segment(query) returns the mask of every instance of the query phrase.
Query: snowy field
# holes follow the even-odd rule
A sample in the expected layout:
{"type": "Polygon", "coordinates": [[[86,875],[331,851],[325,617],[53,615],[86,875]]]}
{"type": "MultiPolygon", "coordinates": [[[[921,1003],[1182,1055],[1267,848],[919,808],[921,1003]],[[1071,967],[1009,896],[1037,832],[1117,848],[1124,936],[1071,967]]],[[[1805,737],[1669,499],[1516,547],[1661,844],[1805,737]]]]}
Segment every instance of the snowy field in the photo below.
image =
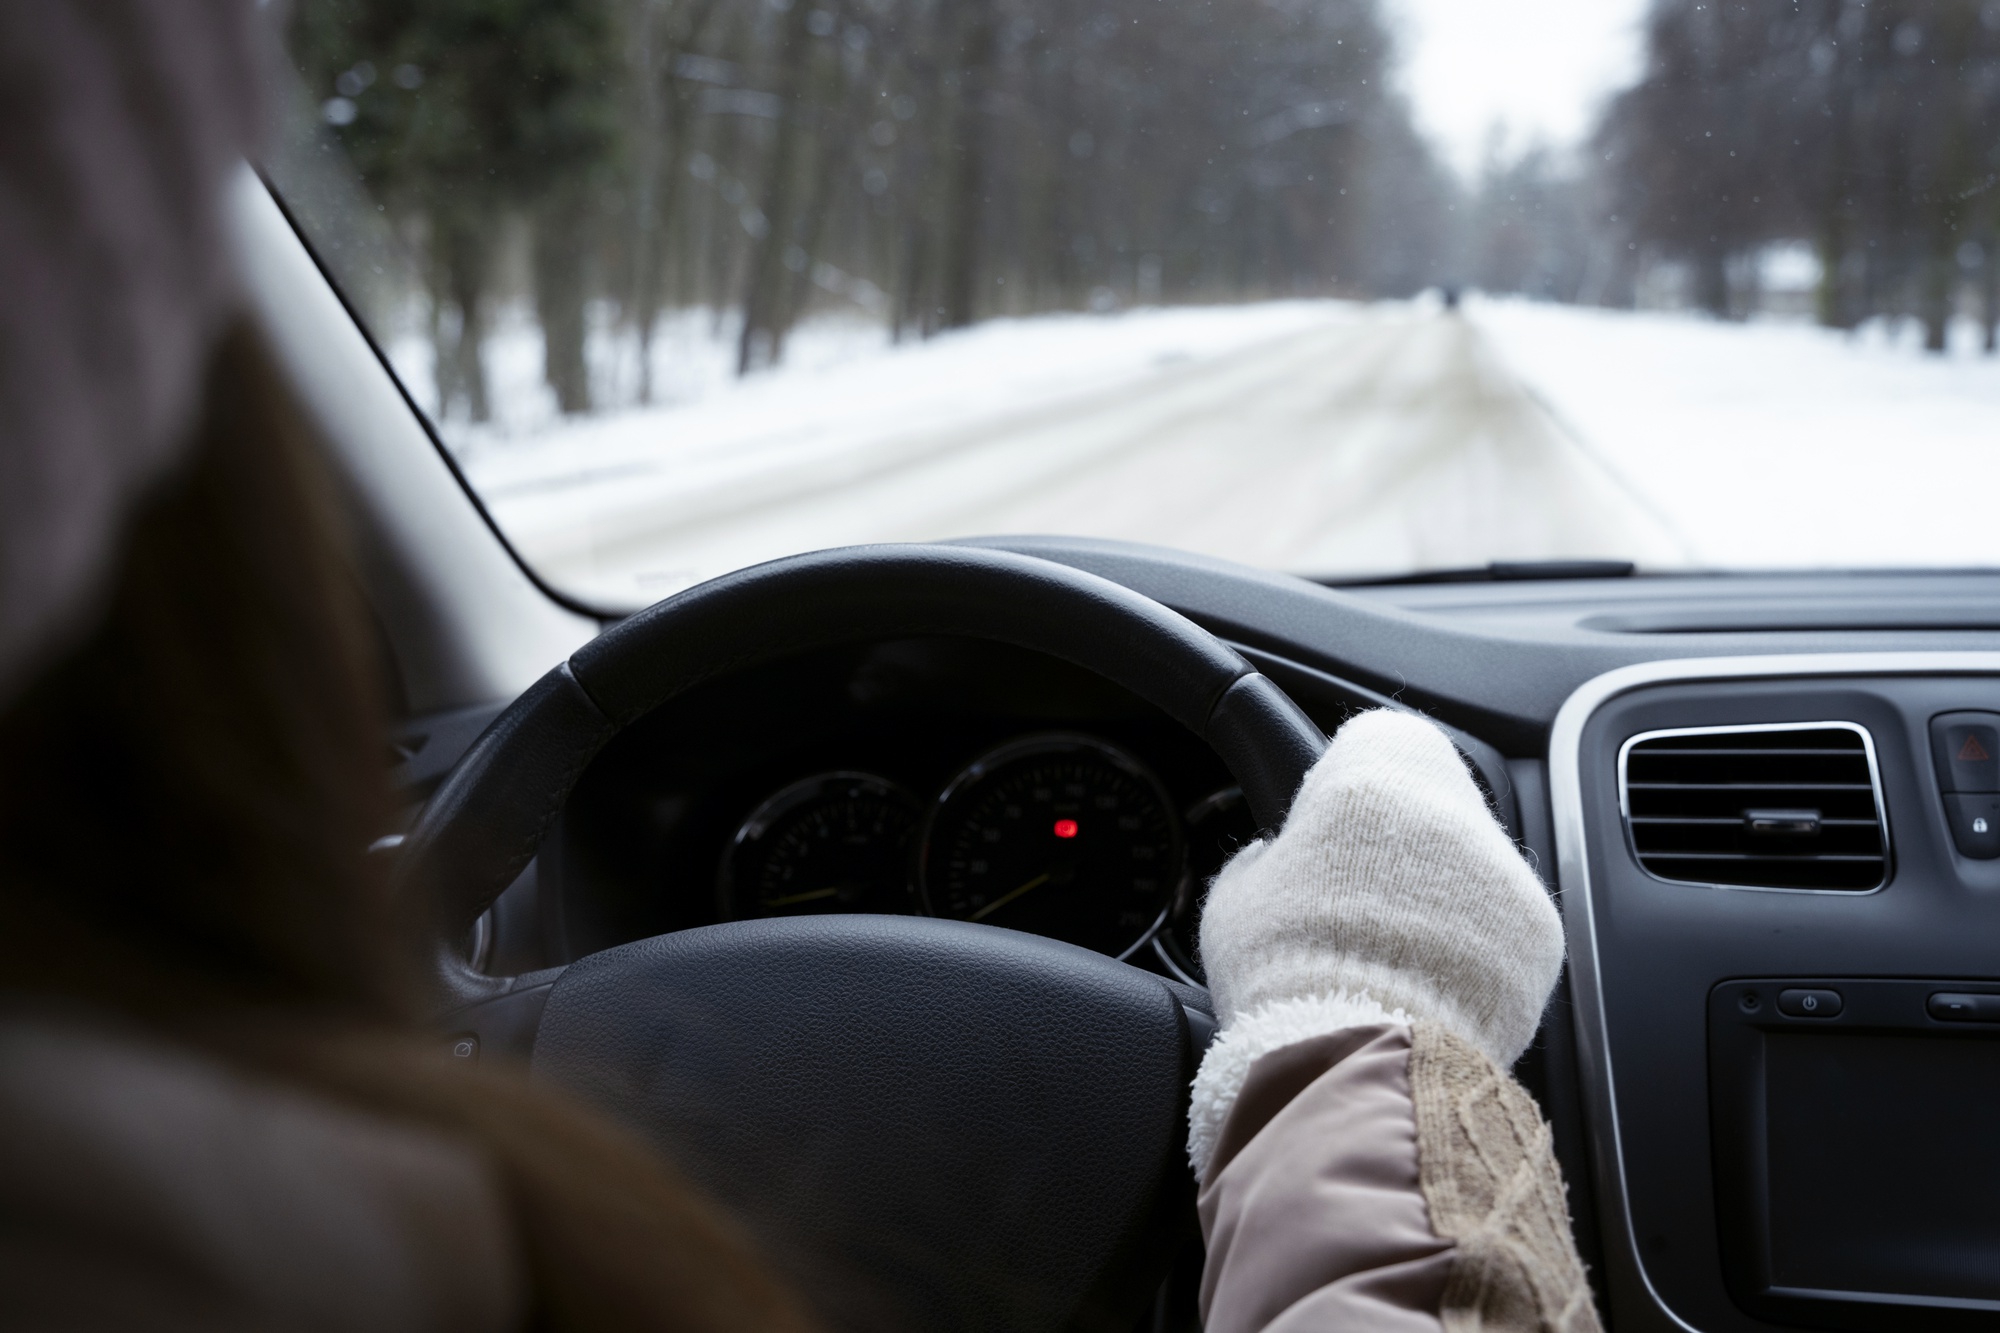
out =
{"type": "MultiPolygon", "coordinates": [[[[1795,324],[1726,325],[1690,317],[1475,300],[1455,316],[1428,302],[1286,302],[1001,320],[922,343],[890,347],[878,326],[823,320],[800,329],[779,372],[734,379],[728,330],[698,311],[662,321],[653,344],[654,402],[564,421],[539,383],[539,344],[530,325],[504,330],[488,352],[497,408],[493,425],[446,430],[464,466],[524,555],[560,585],[603,603],[637,605],[740,565],[797,550],[854,542],[1044,530],[1152,541],[1309,574],[1361,574],[1567,556],[1624,557],[1654,568],[2000,564],[2000,540],[1977,515],[1957,523],[1945,498],[2000,483],[2000,361],[1979,357],[1965,336],[1941,359],[1879,325],[1849,337],[1795,324]]],[[[590,349],[600,399],[633,402],[639,380],[635,343],[599,336],[590,349]]],[[[416,386],[431,382],[421,344],[401,345],[395,359],[416,386]]]]}
{"type": "Polygon", "coordinates": [[[2000,358],[1980,355],[1971,323],[1955,327],[1947,355],[1926,355],[1914,320],[1894,329],[1878,321],[1850,336],[1798,323],[1725,324],[1695,318],[1580,309],[1522,302],[1487,302],[1470,310],[1510,367],[1575,435],[1596,451],[1662,514],[1697,565],[1719,568],[1823,566],[2000,566],[2000,527],[1985,516],[1984,499],[2000,490],[2000,358]]]}

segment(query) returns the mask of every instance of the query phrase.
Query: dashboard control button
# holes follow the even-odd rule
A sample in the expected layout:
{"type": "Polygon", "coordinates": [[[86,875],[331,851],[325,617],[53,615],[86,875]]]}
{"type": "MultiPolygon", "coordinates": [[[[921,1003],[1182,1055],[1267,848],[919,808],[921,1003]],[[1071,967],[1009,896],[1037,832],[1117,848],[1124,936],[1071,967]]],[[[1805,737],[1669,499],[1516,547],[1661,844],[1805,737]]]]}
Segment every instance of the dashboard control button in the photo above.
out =
{"type": "Polygon", "coordinates": [[[2000,793],[2000,713],[1962,711],[1937,715],[1931,722],[1932,747],[1941,790],[1947,792],[1976,793],[2000,793]]]}
{"type": "Polygon", "coordinates": [[[2000,795],[1947,793],[1943,797],[1947,819],[1959,852],[1970,859],[1993,859],[2000,856],[2000,795]]]}
{"type": "Polygon", "coordinates": [[[2000,1023],[2000,994],[1987,994],[1941,992],[1930,995],[1927,1002],[1927,1009],[1931,1017],[1942,1021],[2000,1023]]]}
{"type": "Polygon", "coordinates": [[[1779,1010],[1785,1015],[1804,1018],[1830,1018],[1839,1015],[1843,1007],[1843,1001],[1839,992],[1828,989],[1804,988],[1791,988],[1780,991],[1777,1002],[1779,1010]]]}

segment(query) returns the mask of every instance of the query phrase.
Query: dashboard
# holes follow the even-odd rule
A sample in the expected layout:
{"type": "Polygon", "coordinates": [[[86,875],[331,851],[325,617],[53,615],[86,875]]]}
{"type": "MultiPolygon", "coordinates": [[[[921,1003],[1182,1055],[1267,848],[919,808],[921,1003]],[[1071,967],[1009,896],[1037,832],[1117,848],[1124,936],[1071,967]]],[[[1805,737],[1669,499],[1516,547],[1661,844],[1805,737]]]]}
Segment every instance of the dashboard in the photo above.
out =
{"type": "MultiPolygon", "coordinates": [[[[1942,1329],[2000,1326],[2000,1148],[2000,683],[2000,576],[1985,573],[1515,580],[1334,589],[1180,553],[1106,542],[1022,539],[991,543],[1084,568],[1158,599],[1235,645],[1329,731],[1359,707],[1414,706],[1446,726],[1498,815],[1559,900],[1570,942],[1570,967],[1519,1073],[1549,1120],[1580,1244],[1610,1323],[1621,1330],[1942,1329]]],[[[830,910],[926,913],[1047,933],[1183,980],[1200,981],[1192,944],[1205,880],[1256,831],[1216,756],[1150,706],[1078,669],[1031,653],[948,639],[865,644],[718,677],[627,730],[586,771],[537,862],[495,907],[484,949],[496,973],[558,964],[610,945],[729,918],[830,910]]],[[[410,775],[449,763],[455,743],[441,724],[411,738],[410,775]]]]}

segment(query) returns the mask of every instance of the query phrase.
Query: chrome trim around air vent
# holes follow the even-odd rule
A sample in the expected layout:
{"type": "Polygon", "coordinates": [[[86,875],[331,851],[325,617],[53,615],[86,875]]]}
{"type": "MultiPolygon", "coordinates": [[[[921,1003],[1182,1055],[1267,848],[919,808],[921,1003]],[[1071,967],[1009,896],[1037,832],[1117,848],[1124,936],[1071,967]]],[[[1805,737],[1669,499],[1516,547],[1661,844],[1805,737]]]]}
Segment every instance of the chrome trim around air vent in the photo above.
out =
{"type": "MultiPolygon", "coordinates": [[[[1823,894],[1853,896],[1880,891],[1889,881],[1893,864],[1886,803],[1883,796],[1879,764],[1873,740],[1867,728],[1855,722],[1830,720],[1814,722],[1753,724],[1661,729],[1637,734],[1623,741],[1617,755],[1618,802],[1628,850],[1643,873],[1661,882],[1730,891],[1823,894]],[[1684,737],[1763,734],[1832,730],[1851,732],[1858,737],[1867,768],[1880,854],[1868,858],[1880,866],[1872,884],[1854,887],[1836,887],[1735,883],[1660,874],[1647,860],[1676,859],[1666,854],[1642,850],[1633,823],[1628,766],[1633,749],[1647,742],[1684,737]]],[[[1827,825],[1847,822],[1821,819],[1817,811],[1767,811],[1765,815],[1811,814],[1814,833],[1827,825]]],[[[1787,784],[1789,790],[1801,789],[1787,784]]]]}
{"type": "Polygon", "coordinates": [[[1581,744],[1587,723],[1599,708],[1620,695],[1658,684],[1795,677],[2000,676],[2000,652],[1892,652],[1693,658],[1644,663],[1607,672],[1583,683],[1568,697],[1554,721],[1549,748],[1550,795],[1559,885],[1574,996],[1573,1013],[1590,1128],[1592,1163],[1605,1232],[1606,1266],[1614,1301],[1638,1306],[1613,1312],[1636,1328],[1670,1327],[1688,1333],[1701,1333],[1663,1301],[1647,1271],[1631,1219],[1615,1091],[1589,869],[1589,844],[1581,788],[1581,744]]]}

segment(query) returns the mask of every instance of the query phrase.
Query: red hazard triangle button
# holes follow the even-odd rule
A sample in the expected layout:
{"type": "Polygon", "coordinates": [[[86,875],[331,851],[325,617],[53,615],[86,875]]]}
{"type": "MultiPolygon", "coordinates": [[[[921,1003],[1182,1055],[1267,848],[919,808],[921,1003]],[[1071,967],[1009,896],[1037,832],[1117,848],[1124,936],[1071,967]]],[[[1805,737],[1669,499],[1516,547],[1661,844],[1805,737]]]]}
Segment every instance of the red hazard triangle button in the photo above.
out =
{"type": "Polygon", "coordinates": [[[1939,787],[1942,792],[2000,794],[2000,712],[1968,711],[1939,714],[1931,722],[1933,752],[1938,768],[1939,787]]]}

